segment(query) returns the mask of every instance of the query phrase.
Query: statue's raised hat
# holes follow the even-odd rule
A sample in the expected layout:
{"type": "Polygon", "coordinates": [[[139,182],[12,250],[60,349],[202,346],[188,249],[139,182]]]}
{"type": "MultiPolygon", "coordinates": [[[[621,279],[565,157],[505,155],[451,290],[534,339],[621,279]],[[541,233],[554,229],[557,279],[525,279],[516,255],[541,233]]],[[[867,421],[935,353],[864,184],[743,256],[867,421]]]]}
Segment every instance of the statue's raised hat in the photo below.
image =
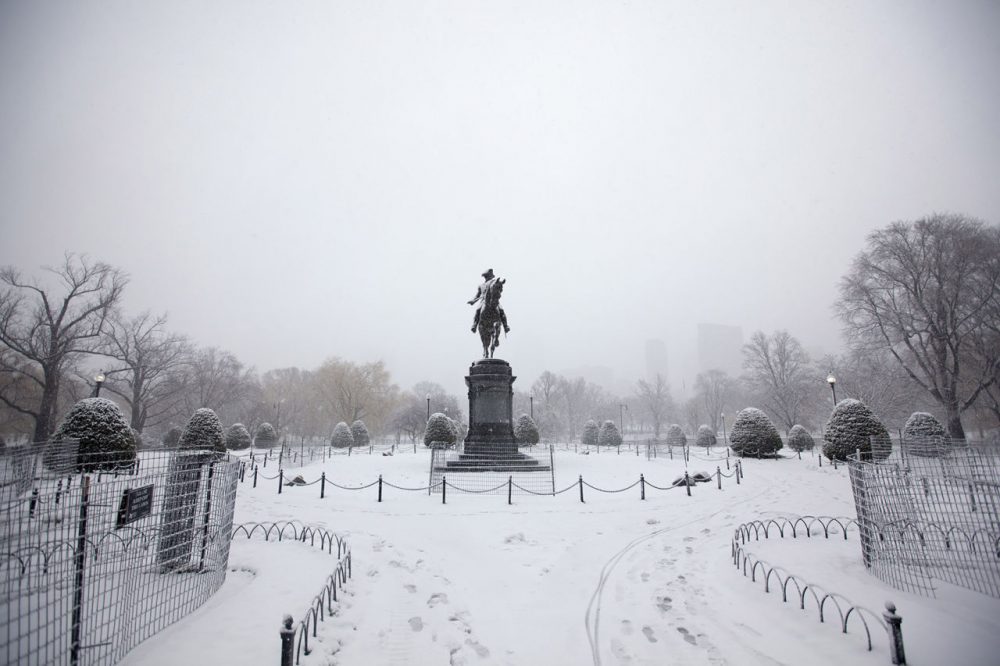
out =
{"type": "Polygon", "coordinates": [[[494,273],[492,268],[487,269],[482,275],[483,277],[488,280],[493,278],[494,277],[494,273]]]}

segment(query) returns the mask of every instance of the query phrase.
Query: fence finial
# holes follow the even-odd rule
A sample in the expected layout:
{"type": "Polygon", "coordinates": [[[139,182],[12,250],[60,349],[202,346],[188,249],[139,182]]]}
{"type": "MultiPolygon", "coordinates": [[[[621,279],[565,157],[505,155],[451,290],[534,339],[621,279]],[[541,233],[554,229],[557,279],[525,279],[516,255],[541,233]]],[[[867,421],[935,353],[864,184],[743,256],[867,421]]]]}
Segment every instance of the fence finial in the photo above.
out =
{"type": "Polygon", "coordinates": [[[893,664],[900,665],[905,665],[906,663],[901,627],[902,618],[896,612],[896,605],[891,601],[886,601],[885,605],[886,611],[883,612],[883,617],[888,624],[889,632],[889,637],[890,657],[893,664]]]}
{"type": "Polygon", "coordinates": [[[281,638],[281,666],[292,666],[293,662],[293,656],[294,630],[292,629],[293,619],[291,615],[287,614],[283,616],[282,627],[279,633],[281,638]]]}

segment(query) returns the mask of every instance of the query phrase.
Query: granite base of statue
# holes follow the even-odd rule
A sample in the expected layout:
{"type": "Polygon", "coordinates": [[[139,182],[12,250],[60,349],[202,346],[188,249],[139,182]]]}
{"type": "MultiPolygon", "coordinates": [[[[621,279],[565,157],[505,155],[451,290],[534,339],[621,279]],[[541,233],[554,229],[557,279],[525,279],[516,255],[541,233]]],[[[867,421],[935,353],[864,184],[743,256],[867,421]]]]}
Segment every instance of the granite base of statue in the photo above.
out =
{"type": "Polygon", "coordinates": [[[550,467],[529,455],[519,452],[513,429],[513,383],[516,378],[512,373],[512,368],[506,361],[499,359],[482,359],[473,363],[466,378],[469,401],[469,428],[462,452],[457,459],[451,460],[437,469],[448,472],[501,471],[512,472],[550,471],[550,467]]]}

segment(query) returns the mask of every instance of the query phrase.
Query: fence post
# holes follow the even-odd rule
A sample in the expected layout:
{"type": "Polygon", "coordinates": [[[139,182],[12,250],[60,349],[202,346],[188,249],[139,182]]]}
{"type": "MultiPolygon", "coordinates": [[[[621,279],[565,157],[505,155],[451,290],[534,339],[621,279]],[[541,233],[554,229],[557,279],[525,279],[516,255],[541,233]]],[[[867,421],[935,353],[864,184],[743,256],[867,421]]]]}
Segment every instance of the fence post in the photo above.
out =
{"type": "Polygon", "coordinates": [[[442,476],[442,503],[445,504],[446,502],[446,489],[447,485],[445,476],[442,476]]]}
{"type": "Polygon", "coordinates": [[[737,468],[740,478],[744,478],[744,475],[742,467],[742,461],[737,461],[737,468]]]}
{"type": "Polygon", "coordinates": [[[687,470],[685,471],[684,480],[687,493],[687,496],[691,497],[691,483],[689,475],[687,470]]]}
{"type": "Polygon", "coordinates": [[[75,556],[74,598],[71,617],[71,666],[77,666],[80,661],[84,573],[86,561],[87,528],[90,476],[82,476],[81,481],[81,500],[79,517],[77,546],[75,556]]]}
{"type": "Polygon", "coordinates": [[[325,471],[321,473],[321,499],[325,499],[325,471]]]}
{"type": "Polygon", "coordinates": [[[258,467],[254,466],[253,484],[253,488],[257,488],[258,471],[258,467]]]}
{"type": "Polygon", "coordinates": [[[717,473],[718,489],[721,490],[722,488],[722,482],[721,467],[717,465],[717,473]]]}
{"type": "Polygon", "coordinates": [[[738,460],[735,467],[734,474],[734,475],[736,479],[737,485],[740,485],[740,478],[741,480],[740,471],[740,464],[738,460]]]}
{"type": "Polygon", "coordinates": [[[508,482],[508,505],[512,505],[512,475],[509,475],[508,482]]]}
{"type": "Polygon", "coordinates": [[[901,626],[902,618],[896,612],[896,607],[890,600],[885,603],[886,611],[883,612],[883,617],[889,626],[890,640],[890,657],[893,664],[898,665],[905,665],[906,663],[901,626]]]}
{"type": "Polygon", "coordinates": [[[800,461],[801,459],[801,450],[797,451],[797,456],[800,461]]]}
{"type": "Polygon", "coordinates": [[[640,484],[641,494],[640,498],[641,500],[645,500],[645,485],[644,476],[641,472],[640,477],[640,484]]]}
{"type": "Polygon", "coordinates": [[[285,615],[283,619],[283,625],[279,632],[281,639],[281,666],[293,666],[293,656],[294,630],[292,629],[293,619],[291,615],[285,615]]]}
{"type": "Polygon", "coordinates": [[[36,507],[38,500],[39,492],[38,488],[34,488],[29,502],[29,519],[34,517],[36,507]]]}
{"type": "Polygon", "coordinates": [[[383,484],[382,475],[380,474],[378,478],[378,502],[381,503],[382,501],[382,494],[383,484]]]}
{"type": "Polygon", "coordinates": [[[278,482],[278,494],[282,494],[283,476],[283,469],[279,469],[278,482]]]}
{"type": "Polygon", "coordinates": [[[581,503],[584,503],[584,493],[583,488],[582,473],[579,477],[578,483],[579,487],[579,494],[581,503]]]}
{"type": "Polygon", "coordinates": [[[200,568],[204,568],[205,555],[209,538],[209,527],[211,512],[212,483],[214,468],[214,462],[210,462],[209,465],[206,486],[206,494],[204,514],[203,527],[202,544],[200,556],[200,568]]]}
{"type": "Polygon", "coordinates": [[[57,482],[57,486],[55,494],[55,505],[59,505],[60,501],[60,497],[62,489],[62,481],[61,479],[57,482]]]}
{"type": "Polygon", "coordinates": [[[818,457],[819,462],[818,466],[821,467],[822,467],[822,453],[820,453],[818,457]]]}

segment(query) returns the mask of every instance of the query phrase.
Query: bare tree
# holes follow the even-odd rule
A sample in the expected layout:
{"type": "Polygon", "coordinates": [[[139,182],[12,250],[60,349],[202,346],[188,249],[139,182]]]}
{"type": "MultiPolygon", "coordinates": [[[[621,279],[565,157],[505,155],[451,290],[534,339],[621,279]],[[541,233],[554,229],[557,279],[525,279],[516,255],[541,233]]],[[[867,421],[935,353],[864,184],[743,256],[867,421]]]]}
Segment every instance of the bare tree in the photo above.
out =
{"type": "Polygon", "coordinates": [[[182,387],[178,410],[173,416],[176,422],[183,423],[199,408],[205,407],[215,410],[224,423],[239,420],[249,428],[257,424],[246,417],[260,399],[258,383],[253,369],[247,369],[239,359],[231,353],[212,347],[198,349],[188,356],[182,371],[172,381],[180,383],[182,387]]]}
{"type": "MultiPolygon", "coordinates": [[[[929,401],[929,396],[925,399],[919,386],[915,384],[890,354],[883,348],[870,349],[858,347],[839,357],[826,356],[817,365],[818,372],[834,371],[836,378],[837,392],[844,398],[854,398],[860,400],[876,414],[883,423],[903,423],[908,416],[929,401]]],[[[819,410],[828,412],[830,404],[828,400],[819,410]]]]}
{"type": "Polygon", "coordinates": [[[807,354],[797,339],[784,330],[780,330],[769,336],[761,331],[755,332],[743,349],[746,379],[756,397],[764,408],[782,423],[786,431],[799,422],[808,411],[808,407],[815,392],[814,385],[818,385],[807,354]]]}
{"type": "MultiPolygon", "coordinates": [[[[735,397],[736,389],[736,381],[723,371],[718,369],[711,369],[697,375],[694,386],[695,392],[695,397],[708,420],[707,422],[715,433],[719,430],[721,415],[728,407],[732,407],[732,402],[735,397]]],[[[693,424],[696,429],[698,424],[693,424]]]]}
{"type": "Polygon", "coordinates": [[[381,434],[384,430],[394,406],[399,392],[398,387],[391,382],[390,374],[381,361],[358,365],[338,358],[326,360],[314,373],[317,389],[331,410],[331,416],[349,423],[359,419],[364,420],[371,432],[381,434]]]}
{"type": "Polygon", "coordinates": [[[147,311],[129,320],[117,311],[111,316],[99,351],[117,362],[105,372],[108,380],[105,388],[121,398],[129,409],[131,427],[140,432],[145,428],[159,426],[174,413],[184,387],[183,381],[179,376],[192,350],[184,337],[166,332],[166,315],[153,316],[147,311]]]}
{"type": "Polygon", "coordinates": [[[869,345],[875,341],[888,350],[909,376],[938,402],[946,413],[948,433],[955,438],[965,438],[961,416],[995,380],[995,368],[1000,361],[1000,347],[987,345],[982,339],[997,327],[997,300],[1000,296],[1000,230],[966,216],[937,214],[912,223],[896,222],[869,235],[866,249],[855,259],[850,272],[842,279],[837,310],[853,343],[869,345]]]}
{"type": "Polygon", "coordinates": [[[643,414],[647,415],[653,428],[655,438],[659,439],[662,428],[666,425],[673,407],[673,403],[668,384],[663,376],[657,373],[654,379],[648,382],[642,379],[638,380],[636,390],[636,396],[643,414]]]}
{"type": "Polygon", "coordinates": [[[54,277],[58,286],[53,289],[37,280],[23,277],[13,266],[0,269],[0,284],[5,285],[0,294],[0,341],[11,353],[0,355],[4,371],[38,385],[37,399],[21,402],[26,394],[19,387],[10,393],[0,392],[0,400],[13,409],[34,419],[34,440],[39,441],[47,440],[55,428],[55,415],[61,383],[69,365],[77,356],[93,352],[103,330],[110,310],[118,301],[127,282],[127,276],[120,270],[104,263],[90,261],[87,257],[66,253],[62,265],[43,269],[54,277]]]}

